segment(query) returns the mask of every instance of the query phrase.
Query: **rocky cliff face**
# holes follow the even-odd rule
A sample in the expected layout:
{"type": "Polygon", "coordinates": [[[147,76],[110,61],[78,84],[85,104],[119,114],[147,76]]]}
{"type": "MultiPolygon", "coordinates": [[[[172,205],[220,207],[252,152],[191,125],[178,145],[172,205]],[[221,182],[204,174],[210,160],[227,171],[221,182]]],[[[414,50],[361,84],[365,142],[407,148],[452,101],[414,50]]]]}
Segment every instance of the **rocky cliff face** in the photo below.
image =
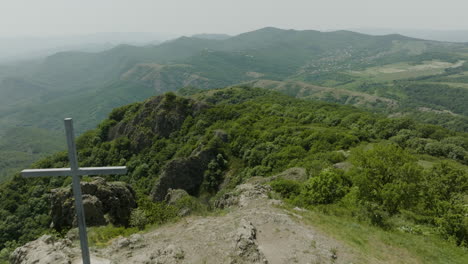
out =
{"type": "Polygon", "coordinates": [[[151,145],[154,136],[167,137],[172,133],[179,130],[187,117],[199,114],[202,110],[207,108],[208,106],[190,99],[181,98],[169,93],[163,96],[154,97],[142,104],[135,116],[130,119],[118,120],[117,124],[111,128],[108,135],[108,139],[111,140],[124,136],[128,137],[132,142],[137,151],[151,145]]]}
{"type": "MultiPolygon", "coordinates": [[[[131,210],[137,206],[135,199],[135,193],[129,185],[121,182],[107,182],[102,178],[98,178],[91,182],[82,182],[81,184],[86,221],[87,226],[105,225],[109,223],[116,225],[120,225],[127,226],[129,221],[131,210]]],[[[77,225],[76,220],[75,209],[73,195],[71,188],[61,188],[52,190],[51,203],[52,226],[57,230],[61,230],[65,228],[69,228],[77,225]]]]}
{"type": "Polygon", "coordinates": [[[207,168],[210,161],[216,157],[216,151],[209,149],[192,154],[189,158],[181,158],[170,161],[153,188],[151,194],[153,201],[163,201],[167,194],[168,189],[181,189],[186,191],[191,195],[197,195],[204,178],[204,173],[207,168]]]}

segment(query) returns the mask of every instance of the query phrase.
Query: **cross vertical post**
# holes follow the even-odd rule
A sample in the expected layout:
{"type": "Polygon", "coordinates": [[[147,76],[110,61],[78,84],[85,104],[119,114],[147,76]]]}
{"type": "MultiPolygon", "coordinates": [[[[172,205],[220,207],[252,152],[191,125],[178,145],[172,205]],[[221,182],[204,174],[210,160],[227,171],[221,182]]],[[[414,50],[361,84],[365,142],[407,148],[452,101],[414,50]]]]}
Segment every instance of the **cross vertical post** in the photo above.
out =
{"type": "Polygon", "coordinates": [[[80,168],[78,165],[77,152],[75,142],[75,138],[72,119],[70,118],[64,119],[68,149],[68,156],[70,164],[70,168],[31,169],[26,169],[21,172],[23,177],[39,177],[62,176],[72,176],[72,187],[75,200],[75,208],[77,216],[77,221],[79,230],[80,242],[82,253],[82,258],[83,264],[90,264],[90,256],[86,228],[85,217],[80,180],[80,176],[89,175],[109,175],[126,174],[128,169],[124,166],[104,167],[88,167],[80,168]]]}
{"type": "Polygon", "coordinates": [[[67,118],[64,120],[66,133],[68,149],[68,154],[72,176],[72,187],[75,199],[75,204],[80,240],[80,247],[81,245],[83,264],[90,264],[90,258],[86,228],[85,217],[82,199],[82,195],[80,181],[80,177],[78,173],[78,164],[75,141],[73,125],[73,122],[71,118],[67,118]]]}

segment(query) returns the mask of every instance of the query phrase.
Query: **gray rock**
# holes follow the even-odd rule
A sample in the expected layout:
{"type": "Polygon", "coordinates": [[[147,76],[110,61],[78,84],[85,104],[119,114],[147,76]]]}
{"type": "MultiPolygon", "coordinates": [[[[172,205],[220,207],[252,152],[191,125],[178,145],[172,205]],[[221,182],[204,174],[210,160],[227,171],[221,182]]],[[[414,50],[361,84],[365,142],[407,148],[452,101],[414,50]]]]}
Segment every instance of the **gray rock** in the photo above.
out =
{"type": "Polygon", "coordinates": [[[235,206],[244,207],[248,205],[250,201],[261,198],[266,200],[268,197],[268,193],[272,190],[270,186],[266,185],[256,184],[252,184],[248,183],[246,184],[242,184],[238,186],[232,191],[224,194],[219,198],[214,201],[214,206],[221,209],[230,207],[235,206]]]}
{"type": "Polygon", "coordinates": [[[140,108],[141,109],[133,119],[129,120],[122,120],[109,130],[108,137],[110,140],[118,138],[123,136],[129,138],[132,143],[132,148],[137,151],[142,149],[151,144],[152,139],[156,136],[167,137],[175,131],[179,130],[187,117],[196,115],[202,110],[207,108],[207,105],[188,99],[169,94],[154,97],[146,101],[140,108]],[[141,128],[148,128],[144,130],[141,128]]]}
{"type": "MultiPolygon", "coordinates": [[[[130,216],[132,208],[136,208],[135,193],[131,187],[127,184],[119,182],[110,183],[99,177],[90,182],[81,182],[86,220],[87,225],[91,226],[104,225],[111,223],[115,225],[119,225],[128,226],[130,216]]],[[[59,231],[63,229],[76,226],[76,218],[74,206],[74,200],[71,188],[60,188],[52,190],[51,201],[51,206],[52,226],[59,231]]]]}
{"type": "Polygon", "coordinates": [[[61,240],[57,240],[51,236],[45,235],[34,241],[28,243],[23,246],[18,248],[11,254],[10,259],[10,263],[15,264],[48,264],[52,263],[57,264],[70,264],[73,258],[73,253],[70,247],[72,243],[66,239],[61,240]]]}
{"type": "Polygon", "coordinates": [[[181,158],[170,161],[166,166],[160,177],[153,188],[151,193],[153,201],[162,201],[165,199],[169,189],[181,189],[187,191],[187,193],[194,196],[198,195],[199,190],[204,178],[204,173],[207,168],[210,161],[215,158],[217,153],[214,150],[208,149],[207,150],[203,150],[196,153],[187,158],[181,158]]]}
{"type": "MultiPolygon", "coordinates": [[[[86,222],[91,224],[89,225],[97,225],[97,226],[106,224],[106,220],[104,216],[103,207],[101,202],[97,197],[93,195],[86,194],[84,195],[83,196],[83,207],[85,211],[86,217],[86,222]]],[[[76,224],[74,221],[73,225],[75,226],[76,224]]]]}
{"type": "Polygon", "coordinates": [[[234,248],[234,254],[235,256],[231,262],[232,263],[268,263],[263,253],[259,250],[257,241],[256,240],[256,235],[257,231],[251,222],[249,222],[244,219],[241,219],[240,226],[234,236],[235,245],[234,248]]]}

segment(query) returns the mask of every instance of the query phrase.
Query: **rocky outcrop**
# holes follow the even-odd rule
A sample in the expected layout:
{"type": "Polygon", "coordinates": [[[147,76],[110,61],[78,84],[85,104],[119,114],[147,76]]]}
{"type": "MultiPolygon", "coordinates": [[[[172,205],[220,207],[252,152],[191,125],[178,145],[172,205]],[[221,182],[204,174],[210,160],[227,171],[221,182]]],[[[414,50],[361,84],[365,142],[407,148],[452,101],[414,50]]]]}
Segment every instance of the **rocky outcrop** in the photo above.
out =
{"type": "Polygon", "coordinates": [[[268,262],[263,253],[259,249],[256,239],[257,230],[256,229],[251,222],[249,222],[244,219],[242,219],[240,223],[240,227],[238,228],[234,238],[235,243],[234,248],[234,255],[232,259],[231,263],[262,263],[267,264],[268,262]]]}
{"type": "MultiPolygon", "coordinates": [[[[120,225],[127,226],[129,221],[131,210],[137,206],[135,199],[135,193],[129,185],[121,182],[107,182],[102,178],[97,177],[91,182],[82,182],[81,185],[83,196],[83,204],[85,212],[86,224],[90,226],[105,225],[109,223],[116,225],[120,225]]],[[[51,207],[52,225],[55,229],[60,230],[76,226],[76,219],[73,195],[71,188],[61,188],[52,190],[51,201],[51,207]]]]}
{"type": "Polygon", "coordinates": [[[208,106],[197,101],[176,96],[171,93],[155,97],[148,100],[143,104],[133,118],[121,120],[109,130],[108,139],[111,140],[121,137],[125,137],[129,138],[135,151],[138,151],[150,145],[155,136],[164,137],[168,137],[172,133],[179,130],[187,117],[196,115],[208,106]]]}
{"type": "Polygon", "coordinates": [[[219,198],[214,201],[214,206],[217,208],[222,209],[234,206],[244,207],[248,206],[250,201],[258,199],[265,199],[268,197],[268,193],[272,190],[270,186],[266,185],[254,184],[241,184],[232,191],[224,194],[219,198]]]}
{"type": "Polygon", "coordinates": [[[187,158],[183,158],[175,159],[169,162],[155,185],[151,193],[153,201],[164,201],[169,189],[181,189],[187,191],[189,194],[194,196],[198,194],[200,187],[204,179],[204,173],[207,168],[210,161],[216,157],[216,151],[210,149],[206,150],[203,150],[196,153],[187,158]]]}
{"type": "MultiPolygon", "coordinates": [[[[200,187],[205,179],[204,180],[205,172],[208,168],[208,164],[213,160],[216,159],[219,153],[216,147],[209,148],[204,145],[201,145],[193,151],[189,157],[183,158],[178,158],[168,162],[152,190],[151,194],[153,201],[162,201],[165,199],[169,189],[179,189],[184,190],[193,196],[197,196],[200,190],[200,187]]],[[[214,137],[220,141],[225,143],[228,142],[228,134],[222,130],[216,130],[214,133],[214,137]]]]}
{"type": "MultiPolygon", "coordinates": [[[[244,197],[245,205],[233,207],[221,214],[202,216],[186,217],[174,223],[160,226],[145,233],[134,234],[128,237],[119,237],[112,239],[107,247],[91,247],[91,264],[125,264],[129,263],[148,264],[166,263],[181,264],[204,263],[210,264],[257,263],[358,263],[367,255],[354,255],[356,251],[311,225],[312,221],[306,221],[300,220],[308,215],[305,209],[299,210],[276,206],[266,195],[268,188],[244,183],[233,191],[244,197]]],[[[81,263],[78,236],[72,235],[73,244],[66,240],[53,240],[46,237],[30,243],[16,250],[12,256],[13,264],[52,263],[56,264],[71,263],[75,264],[81,263]]],[[[399,254],[404,253],[397,263],[419,262],[413,258],[408,260],[408,254],[404,249],[392,248],[399,254]]],[[[176,191],[175,195],[184,193],[176,191]]]]}
{"type": "MultiPolygon", "coordinates": [[[[17,248],[10,256],[10,263],[15,264],[79,264],[83,263],[80,249],[75,246],[77,241],[73,242],[68,239],[58,239],[49,235],[44,235],[38,239],[30,242],[21,247],[17,248]]],[[[93,264],[111,264],[111,261],[105,258],[96,255],[93,249],[90,253],[90,262],[93,264]]]]}
{"type": "Polygon", "coordinates": [[[15,264],[48,264],[52,263],[57,264],[67,264],[71,263],[72,257],[72,252],[71,248],[72,242],[66,239],[57,241],[55,238],[49,235],[44,235],[38,239],[30,242],[21,247],[17,248],[10,257],[10,263],[15,264]]]}

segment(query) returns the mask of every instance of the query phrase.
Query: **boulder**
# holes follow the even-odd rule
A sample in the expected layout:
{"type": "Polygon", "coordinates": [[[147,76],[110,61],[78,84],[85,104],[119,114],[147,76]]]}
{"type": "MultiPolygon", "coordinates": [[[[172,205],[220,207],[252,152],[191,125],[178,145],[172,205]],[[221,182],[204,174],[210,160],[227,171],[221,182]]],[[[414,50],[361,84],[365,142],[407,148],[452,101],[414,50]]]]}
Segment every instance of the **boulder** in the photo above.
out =
{"type": "Polygon", "coordinates": [[[170,161],[166,166],[160,177],[153,188],[151,193],[153,201],[162,201],[165,199],[169,189],[180,189],[184,190],[189,194],[193,196],[197,196],[201,185],[203,183],[205,170],[207,170],[209,162],[216,157],[216,151],[210,149],[199,151],[187,158],[180,158],[170,161]]]}
{"type": "Polygon", "coordinates": [[[106,223],[106,218],[105,220],[104,213],[102,203],[96,196],[87,194],[83,194],[83,207],[85,211],[86,222],[88,223],[92,223],[92,225],[105,225],[106,223]]]}
{"type": "Polygon", "coordinates": [[[69,264],[73,258],[73,253],[71,248],[72,242],[67,239],[58,240],[53,237],[49,235],[44,235],[38,239],[30,242],[21,247],[14,250],[10,257],[10,263],[15,264],[47,264],[51,263],[60,264],[69,264]]]}
{"type": "MultiPolygon", "coordinates": [[[[130,216],[132,209],[136,208],[135,193],[128,184],[120,182],[106,182],[103,178],[97,177],[91,182],[82,182],[81,185],[83,196],[83,204],[85,212],[86,224],[90,226],[94,226],[105,225],[111,223],[115,225],[128,226],[130,216]]],[[[76,220],[75,208],[73,194],[71,188],[61,188],[52,190],[51,201],[51,206],[52,226],[59,231],[65,228],[69,228],[77,225],[76,220]]]]}
{"type": "Polygon", "coordinates": [[[234,248],[234,257],[231,263],[250,263],[267,264],[268,262],[264,254],[260,250],[256,239],[257,231],[254,225],[250,222],[242,219],[239,227],[234,235],[234,239],[235,243],[234,248]]]}

